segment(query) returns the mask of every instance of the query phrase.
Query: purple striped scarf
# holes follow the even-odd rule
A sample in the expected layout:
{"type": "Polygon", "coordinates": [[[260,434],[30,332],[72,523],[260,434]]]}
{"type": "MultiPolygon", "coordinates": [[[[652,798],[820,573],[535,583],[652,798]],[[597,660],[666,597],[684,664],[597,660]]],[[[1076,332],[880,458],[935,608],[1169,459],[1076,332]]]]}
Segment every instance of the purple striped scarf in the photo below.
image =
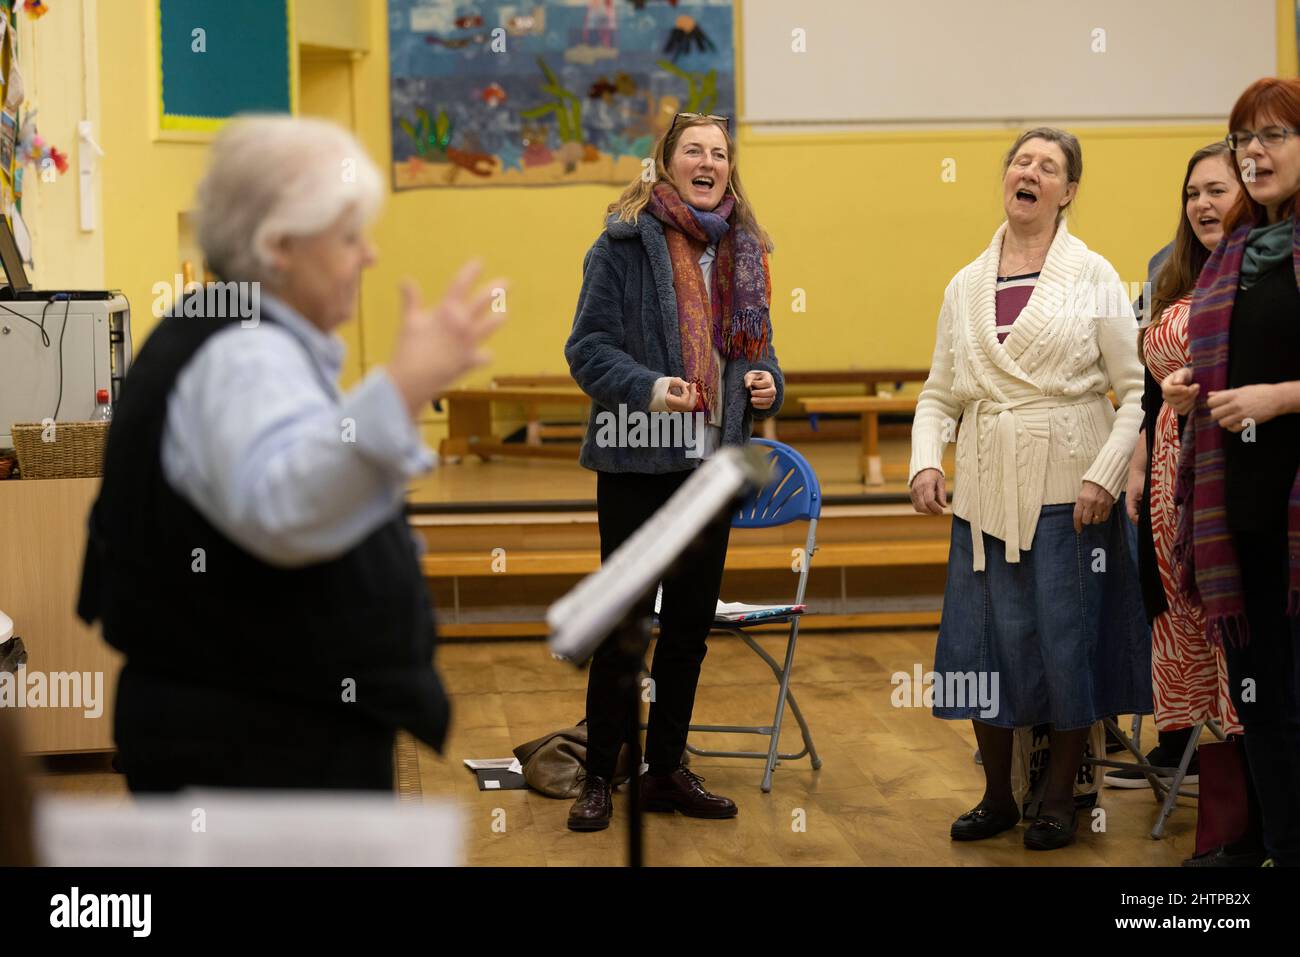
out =
{"type": "MultiPolygon", "coordinates": [[[[1215,250],[1201,272],[1193,295],[1188,330],[1193,381],[1200,385],[1196,405],[1186,424],[1178,467],[1175,500],[1180,509],[1173,554],[1182,567],[1181,590],[1204,607],[1207,640],[1221,646],[1226,641],[1238,646],[1249,641],[1238,559],[1226,519],[1224,443],[1237,437],[1214,422],[1205,401],[1210,392],[1227,389],[1231,321],[1247,236],[1255,224],[1243,225],[1215,250]]],[[[1287,615],[1300,617],[1300,472],[1289,495],[1288,516],[1289,581],[1287,615]]],[[[1293,267],[1300,286],[1300,217],[1293,241],[1293,267]]]]}

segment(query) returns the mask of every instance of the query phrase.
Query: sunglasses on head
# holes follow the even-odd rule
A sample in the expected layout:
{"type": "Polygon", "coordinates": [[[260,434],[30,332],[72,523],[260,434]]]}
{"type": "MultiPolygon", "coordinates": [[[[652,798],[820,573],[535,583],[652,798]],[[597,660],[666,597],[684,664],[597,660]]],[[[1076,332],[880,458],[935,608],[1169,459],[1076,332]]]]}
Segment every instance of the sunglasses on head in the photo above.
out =
{"type": "Polygon", "coordinates": [[[671,137],[673,131],[678,121],[683,118],[690,119],[707,119],[715,122],[721,124],[728,134],[730,134],[730,118],[726,116],[688,112],[679,112],[675,115],[667,135],[671,137]]]}

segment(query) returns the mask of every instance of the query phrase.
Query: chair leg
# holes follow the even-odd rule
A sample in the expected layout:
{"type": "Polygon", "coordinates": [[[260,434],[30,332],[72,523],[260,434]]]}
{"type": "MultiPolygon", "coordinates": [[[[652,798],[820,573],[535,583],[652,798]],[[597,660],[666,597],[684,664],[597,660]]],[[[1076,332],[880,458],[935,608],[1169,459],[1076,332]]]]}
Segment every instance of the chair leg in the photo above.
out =
{"type": "Polygon", "coordinates": [[[1151,832],[1152,838],[1158,840],[1163,836],[1165,825],[1177,802],[1181,786],[1185,777],[1192,756],[1196,750],[1203,724],[1199,722],[1193,726],[1191,735],[1187,744],[1156,821],[1151,832]]]}
{"type": "MultiPolygon", "coordinates": [[[[789,689],[789,678],[798,634],[797,625],[793,629],[788,642],[785,668],[781,667],[750,635],[738,630],[732,633],[740,638],[761,658],[767,663],[781,686],[781,693],[778,700],[777,717],[773,725],[775,734],[779,736],[780,725],[784,711],[780,703],[783,698],[789,705],[800,727],[805,747],[809,754],[811,763],[814,770],[820,769],[822,762],[815,749],[810,730],[794,695],[789,689]]],[[[775,756],[777,745],[771,745],[769,751],[775,756]]],[[[770,783],[770,770],[764,776],[770,783]]]]}
{"type": "Polygon", "coordinates": [[[793,623],[788,637],[784,668],[743,630],[726,627],[718,628],[744,641],[769,667],[778,681],[779,688],[773,724],[767,727],[691,726],[689,731],[741,733],[767,735],[769,740],[766,752],[723,752],[696,748],[687,742],[687,750],[693,754],[712,756],[753,758],[764,760],[764,773],[761,785],[762,792],[770,792],[774,768],[783,760],[800,758],[807,754],[814,770],[821,768],[823,762],[816,751],[808,724],[789,686],[798,633],[797,623],[793,623]],[[799,726],[804,744],[804,751],[785,753],[779,751],[780,736],[785,709],[787,703],[799,726]]]}
{"type": "Polygon", "coordinates": [[[788,640],[784,666],[781,671],[780,684],[765,770],[761,786],[762,792],[770,792],[772,775],[777,762],[777,755],[786,702],[789,691],[789,679],[797,637],[797,623],[792,629],[788,640]]]}
{"type": "Polygon", "coordinates": [[[806,749],[808,750],[813,770],[819,769],[822,763],[813,743],[810,730],[804,718],[793,693],[788,691],[787,702],[800,727],[806,749]]]}
{"type": "MultiPolygon", "coordinates": [[[[1103,723],[1124,745],[1134,758],[1137,768],[1142,771],[1152,789],[1155,800],[1160,803],[1167,789],[1154,772],[1150,770],[1151,766],[1147,762],[1144,755],[1140,751],[1136,742],[1121,731],[1116,723],[1109,718],[1104,718],[1103,723]]],[[[1140,716],[1135,716],[1135,730],[1140,732],[1140,716]]]]}

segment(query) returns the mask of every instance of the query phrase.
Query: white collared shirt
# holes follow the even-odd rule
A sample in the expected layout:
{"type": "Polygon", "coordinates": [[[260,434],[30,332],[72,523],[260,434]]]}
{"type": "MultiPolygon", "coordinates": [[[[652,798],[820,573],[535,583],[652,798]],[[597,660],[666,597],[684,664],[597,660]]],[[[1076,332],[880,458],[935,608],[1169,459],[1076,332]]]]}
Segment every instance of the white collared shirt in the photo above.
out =
{"type": "Polygon", "coordinates": [[[345,348],[340,338],[323,332],[286,304],[263,291],[262,310],[274,320],[246,328],[237,323],[209,338],[181,371],[169,397],[161,452],[165,477],[171,487],[232,541],[270,564],[292,568],[341,556],[388,520],[401,507],[407,482],[436,464],[385,368],[376,369],[346,394],[336,387],[345,348]]]}

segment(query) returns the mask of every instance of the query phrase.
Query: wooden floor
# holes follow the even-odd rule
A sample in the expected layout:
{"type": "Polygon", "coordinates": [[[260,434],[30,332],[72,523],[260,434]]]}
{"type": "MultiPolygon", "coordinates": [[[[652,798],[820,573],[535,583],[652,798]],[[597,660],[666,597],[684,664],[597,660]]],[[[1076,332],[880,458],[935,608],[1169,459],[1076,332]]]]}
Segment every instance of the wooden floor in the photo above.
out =
{"type": "MultiPolygon", "coordinates": [[[[973,762],[974,740],[969,723],[937,721],[925,709],[896,709],[891,703],[890,674],[933,663],[934,631],[856,634],[813,634],[801,638],[793,688],[807,716],[824,763],[820,771],[812,772],[806,759],[777,768],[771,794],[759,791],[759,762],[695,758],[692,765],[711,789],[734,798],[741,807],[737,819],[719,822],[660,815],[647,816],[646,855],[650,864],[691,866],[770,865],[823,865],[1176,866],[1193,851],[1196,809],[1185,799],[1169,820],[1163,841],[1148,838],[1158,807],[1149,790],[1104,790],[1105,833],[1093,833],[1081,817],[1079,843],[1057,852],[1028,852],[1022,847],[1023,826],[989,841],[954,845],[947,836],[953,818],[979,801],[983,771],[973,762]],[[801,811],[806,831],[791,826],[801,811]]],[[[569,803],[525,791],[480,791],[462,759],[508,756],[515,745],[577,722],[584,712],[585,674],[552,660],[542,642],[444,644],[437,660],[453,698],[453,729],[443,758],[421,747],[419,759],[423,797],[455,799],[467,815],[467,862],[474,865],[616,865],[624,862],[623,804],[615,794],[616,824],[605,832],[576,835],[563,826],[569,803]],[[498,808],[505,811],[505,832],[493,832],[498,808]]],[[[776,688],[766,667],[738,641],[719,635],[712,638],[694,714],[698,723],[759,724],[769,721],[776,688]]],[[[41,774],[38,787],[125,796],[122,779],[102,769],[41,774]]],[[[711,734],[707,745],[751,748],[753,740],[711,734]]],[[[790,720],[782,750],[797,750],[798,727],[790,720]]],[[[766,638],[763,645],[773,653],[779,642],[766,638]]]]}
{"type": "MultiPolygon", "coordinates": [[[[409,500],[413,506],[440,506],[470,503],[534,503],[552,501],[595,501],[595,474],[573,461],[500,457],[487,462],[467,456],[458,462],[444,464],[409,485],[409,500]]],[[[858,478],[860,446],[857,442],[808,442],[798,446],[819,476],[824,496],[859,496],[865,493],[906,495],[910,447],[908,438],[881,438],[881,448],[885,485],[867,489],[858,478]]]]}

